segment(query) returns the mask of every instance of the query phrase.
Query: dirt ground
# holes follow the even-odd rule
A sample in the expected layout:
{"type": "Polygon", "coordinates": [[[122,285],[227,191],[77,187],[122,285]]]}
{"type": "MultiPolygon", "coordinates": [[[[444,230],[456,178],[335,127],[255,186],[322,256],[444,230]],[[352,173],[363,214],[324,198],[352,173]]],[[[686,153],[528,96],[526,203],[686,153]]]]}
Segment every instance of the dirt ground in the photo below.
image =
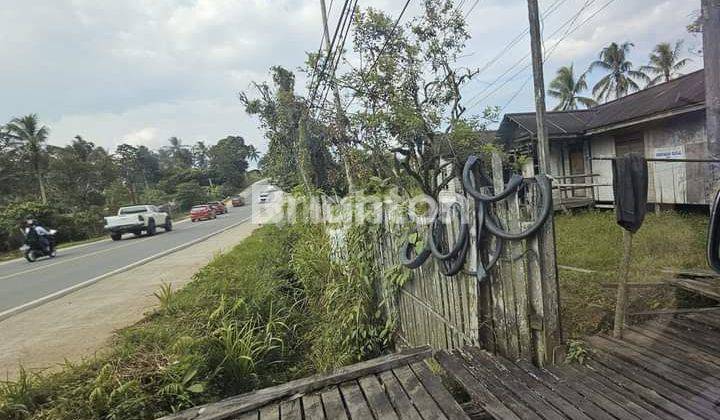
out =
{"type": "Polygon", "coordinates": [[[100,351],[116,330],[140,321],[146,313],[154,308],[158,302],[154,294],[165,283],[170,283],[175,291],[191,280],[193,275],[216,255],[230,249],[251,233],[258,226],[249,221],[207,240],[125,272],[105,279],[93,285],[0,322],[0,379],[16,377],[20,362],[27,370],[45,369],[57,367],[66,360],[75,361],[100,351]]]}

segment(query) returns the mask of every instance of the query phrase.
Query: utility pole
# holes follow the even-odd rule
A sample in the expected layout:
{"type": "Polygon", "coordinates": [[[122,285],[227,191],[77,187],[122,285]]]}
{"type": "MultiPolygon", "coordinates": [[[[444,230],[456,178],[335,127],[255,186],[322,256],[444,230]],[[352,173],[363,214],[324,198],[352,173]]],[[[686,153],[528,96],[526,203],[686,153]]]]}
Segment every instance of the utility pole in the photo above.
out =
{"type": "MultiPolygon", "coordinates": [[[[555,360],[556,350],[562,346],[562,330],[560,318],[559,284],[558,280],[556,256],[553,205],[551,200],[550,215],[538,235],[537,240],[540,268],[540,282],[539,287],[541,296],[534,296],[530,298],[535,302],[532,306],[533,317],[542,319],[539,333],[540,341],[536,343],[537,351],[537,361],[539,365],[554,364],[555,360]]],[[[540,30],[538,1],[534,0],[528,0],[528,11],[531,47],[537,132],[537,146],[538,168],[541,176],[549,176],[550,168],[549,158],[550,152],[547,127],[545,125],[545,115],[546,111],[543,69],[543,53],[541,44],[542,36],[540,30]]],[[[538,284],[533,284],[530,289],[538,288],[538,284]]]]}
{"type": "Polygon", "coordinates": [[[549,174],[550,170],[549,161],[549,150],[548,131],[545,125],[545,117],[546,111],[543,68],[543,53],[541,45],[541,36],[539,20],[539,10],[537,0],[528,0],[529,23],[531,42],[531,52],[534,86],[535,107],[537,130],[537,148],[539,172],[542,174],[549,174]]]}
{"type": "MultiPolygon", "coordinates": [[[[342,107],[339,91],[336,85],[331,82],[331,86],[333,93],[334,103],[336,110],[336,123],[339,131],[340,141],[338,146],[344,166],[346,176],[346,180],[348,184],[348,190],[351,194],[354,190],[354,184],[352,179],[352,175],[349,162],[349,149],[347,139],[347,118],[342,107]]],[[[326,53],[329,60],[332,53],[330,49],[331,43],[329,32],[326,5],[324,0],[320,0],[323,24],[323,30],[324,36],[326,53]]],[[[350,11],[352,14],[354,11],[350,11]]]]}
{"type": "Polygon", "coordinates": [[[720,158],[720,0],[702,0],[701,18],[703,34],[703,49],[706,103],[706,127],[708,150],[713,157],[720,158]]]}

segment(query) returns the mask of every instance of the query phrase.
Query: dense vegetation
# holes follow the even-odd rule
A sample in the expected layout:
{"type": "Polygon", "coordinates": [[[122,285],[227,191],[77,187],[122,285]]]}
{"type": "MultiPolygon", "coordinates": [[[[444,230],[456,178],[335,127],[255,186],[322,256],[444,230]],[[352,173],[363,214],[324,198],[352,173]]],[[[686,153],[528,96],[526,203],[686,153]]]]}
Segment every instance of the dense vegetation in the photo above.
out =
{"type": "Polygon", "coordinates": [[[0,126],[0,252],[14,248],[19,242],[19,222],[27,215],[33,215],[47,225],[60,229],[60,241],[86,239],[102,232],[102,216],[114,212],[119,206],[138,203],[165,205],[171,210],[186,210],[189,206],[208,199],[224,197],[241,189],[248,183],[247,174],[248,160],[258,160],[258,153],[252,145],[247,145],[241,136],[229,136],[208,147],[202,141],[188,148],[177,137],[170,138],[167,146],[155,151],[143,146],[120,144],[113,152],[100,147],[78,135],[66,146],[60,147],[47,144],[50,129],[42,125],[35,114],[14,119],[4,126],[0,126]]]}
{"type": "Polygon", "coordinates": [[[391,326],[385,323],[375,286],[381,282],[365,251],[368,231],[358,228],[348,233],[350,250],[355,257],[350,262],[330,259],[330,244],[322,228],[317,226],[296,225],[285,228],[270,226],[260,229],[228,253],[220,256],[198,273],[193,282],[178,292],[165,287],[157,293],[161,308],[139,323],[119,331],[111,347],[100,356],[77,363],[68,363],[58,372],[39,375],[24,372],[17,383],[0,383],[0,419],[83,419],[100,418],[125,419],[150,418],[259,387],[267,386],[378,355],[391,345],[391,326]]]}

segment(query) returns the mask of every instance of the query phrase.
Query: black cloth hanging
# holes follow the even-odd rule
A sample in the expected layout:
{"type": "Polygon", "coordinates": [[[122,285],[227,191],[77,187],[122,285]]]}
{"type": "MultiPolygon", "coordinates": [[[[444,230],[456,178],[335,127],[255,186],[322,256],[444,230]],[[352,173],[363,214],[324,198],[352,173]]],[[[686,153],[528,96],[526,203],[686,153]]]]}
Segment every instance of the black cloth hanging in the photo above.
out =
{"type": "Polygon", "coordinates": [[[636,153],[630,153],[612,160],[613,182],[613,190],[615,202],[616,219],[618,224],[625,229],[634,233],[641,227],[647,210],[648,178],[648,169],[647,162],[644,157],[636,153]]]}

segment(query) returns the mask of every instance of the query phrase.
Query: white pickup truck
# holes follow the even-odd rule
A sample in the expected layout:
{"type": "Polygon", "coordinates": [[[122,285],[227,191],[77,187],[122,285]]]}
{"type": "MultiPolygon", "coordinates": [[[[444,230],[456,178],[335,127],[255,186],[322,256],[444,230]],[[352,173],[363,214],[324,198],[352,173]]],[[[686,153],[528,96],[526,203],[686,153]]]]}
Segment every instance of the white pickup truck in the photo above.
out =
{"type": "Polygon", "coordinates": [[[156,206],[150,205],[136,205],[134,206],[121,207],[118,211],[117,216],[113,216],[105,217],[105,224],[104,229],[110,233],[110,237],[115,241],[119,241],[124,233],[132,233],[139,236],[144,231],[150,236],[155,235],[157,227],[161,227],[167,232],[172,231],[172,221],[168,214],[159,210],[156,206]]]}

